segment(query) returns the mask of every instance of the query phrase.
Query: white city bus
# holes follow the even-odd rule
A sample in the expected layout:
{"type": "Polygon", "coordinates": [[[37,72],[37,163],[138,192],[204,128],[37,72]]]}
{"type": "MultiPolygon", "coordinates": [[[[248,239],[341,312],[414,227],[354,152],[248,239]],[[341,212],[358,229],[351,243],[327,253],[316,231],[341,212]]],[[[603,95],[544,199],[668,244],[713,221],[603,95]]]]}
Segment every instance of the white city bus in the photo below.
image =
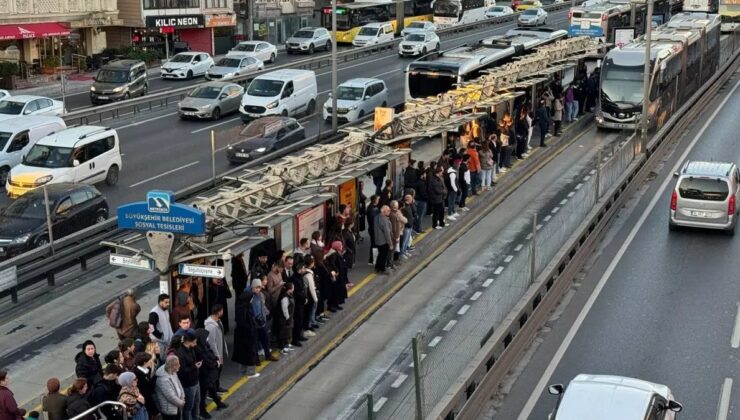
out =
{"type": "Polygon", "coordinates": [[[470,23],[486,19],[485,12],[488,8],[495,5],[495,0],[435,0],[433,6],[433,22],[439,27],[470,23]]]}

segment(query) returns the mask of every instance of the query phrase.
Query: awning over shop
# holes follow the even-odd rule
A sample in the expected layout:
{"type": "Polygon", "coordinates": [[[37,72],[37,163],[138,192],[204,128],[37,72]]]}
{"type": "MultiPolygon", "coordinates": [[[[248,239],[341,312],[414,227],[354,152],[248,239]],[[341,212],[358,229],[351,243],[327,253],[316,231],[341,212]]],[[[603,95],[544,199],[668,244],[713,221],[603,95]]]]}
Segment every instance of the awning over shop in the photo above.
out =
{"type": "Polygon", "coordinates": [[[69,28],[60,23],[50,22],[46,23],[27,23],[8,25],[0,25],[0,40],[27,39],[40,38],[58,36],[66,36],[70,34],[69,28]]]}

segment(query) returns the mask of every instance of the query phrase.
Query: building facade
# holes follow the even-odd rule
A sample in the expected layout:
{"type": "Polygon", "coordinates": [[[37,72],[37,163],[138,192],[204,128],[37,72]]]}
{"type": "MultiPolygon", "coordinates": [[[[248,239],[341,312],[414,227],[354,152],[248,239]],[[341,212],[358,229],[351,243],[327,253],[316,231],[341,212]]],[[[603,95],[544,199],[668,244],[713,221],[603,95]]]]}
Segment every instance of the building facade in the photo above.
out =
{"type": "Polygon", "coordinates": [[[81,58],[99,53],[107,47],[106,30],[120,24],[116,0],[0,0],[0,60],[14,61],[20,64],[24,70],[28,68],[55,67],[79,63],[81,58]]]}
{"type": "Polygon", "coordinates": [[[238,34],[246,40],[251,34],[254,39],[265,40],[276,45],[284,44],[286,39],[301,27],[318,25],[320,17],[315,10],[316,4],[314,0],[238,0],[235,6],[239,17],[238,34]],[[250,23],[250,12],[253,17],[250,23]]]}

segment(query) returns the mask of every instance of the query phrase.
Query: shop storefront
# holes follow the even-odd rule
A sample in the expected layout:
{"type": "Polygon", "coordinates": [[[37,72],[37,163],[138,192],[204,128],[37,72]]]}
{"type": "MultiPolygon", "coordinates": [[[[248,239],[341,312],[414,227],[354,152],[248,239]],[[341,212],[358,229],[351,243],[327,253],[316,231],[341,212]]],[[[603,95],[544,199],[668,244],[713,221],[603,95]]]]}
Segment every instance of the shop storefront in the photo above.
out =
{"type": "Polygon", "coordinates": [[[62,45],[71,33],[68,26],[62,23],[53,22],[45,23],[22,23],[10,25],[0,25],[0,59],[18,64],[22,75],[26,76],[40,71],[42,67],[58,67],[62,62],[62,45]]]}
{"type": "Polygon", "coordinates": [[[146,31],[142,31],[141,35],[144,40],[151,43],[158,43],[163,42],[163,38],[171,41],[170,46],[175,47],[174,42],[188,43],[190,50],[206,52],[212,55],[216,53],[214,32],[214,28],[226,28],[235,26],[236,18],[234,14],[199,14],[195,15],[146,16],[146,31]],[[158,32],[164,36],[156,36],[151,32],[158,32]]]}

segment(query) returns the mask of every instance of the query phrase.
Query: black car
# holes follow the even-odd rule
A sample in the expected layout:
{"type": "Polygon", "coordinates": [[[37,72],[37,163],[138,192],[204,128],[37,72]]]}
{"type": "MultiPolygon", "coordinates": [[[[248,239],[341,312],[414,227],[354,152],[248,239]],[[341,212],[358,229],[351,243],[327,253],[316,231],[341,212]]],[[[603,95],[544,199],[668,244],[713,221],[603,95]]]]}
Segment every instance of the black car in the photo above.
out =
{"type": "MultiPolygon", "coordinates": [[[[0,259],[10,258],[39,246],[46,245],[49,241],[47,227],[46,209],[43,188],[38,188],[24,194],[6,208],[0,211],[0,259]]],[[[104,196],[94,186],[82,184],[61,183],[47,185],[46,189],[49,201],[49,211],[53,228],[53,236],[55,240],[93,225],[104,221],[108,218],[109,208],[104,196]]]]}
{"type": "Polygon", "coordinates": [[[252,121],[241,131],[237,143],[227,146],[226,153],[228,160],[232,163],[243,163],[260,157],[294,143],[305,139],[305,129],[293,118],[278,116],[267,116],[252,121]]]}

